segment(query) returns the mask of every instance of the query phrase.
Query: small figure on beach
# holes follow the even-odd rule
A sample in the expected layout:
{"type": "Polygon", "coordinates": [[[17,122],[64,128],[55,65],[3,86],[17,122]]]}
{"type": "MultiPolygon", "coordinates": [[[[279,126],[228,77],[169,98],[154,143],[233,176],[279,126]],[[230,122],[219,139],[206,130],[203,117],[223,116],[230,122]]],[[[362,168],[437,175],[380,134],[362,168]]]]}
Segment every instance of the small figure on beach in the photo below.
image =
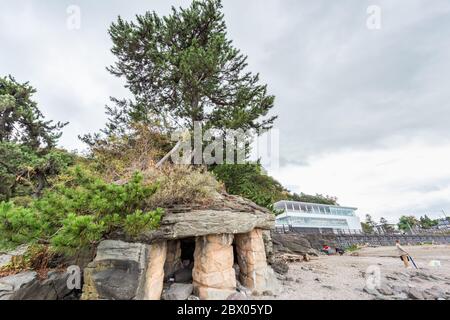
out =
{"type": "Polygon", "coordinates": [[[341,257],[345,252],[345,250],[341,248],[336,248],[335,250],[337,254],[339,254],[341,257]]]}
{"type": "Polygon", "coordinates": [[[396,245],[397,251],[399,255],[401,260],[403,261],[405,268],[408,268],[409,266],[409,254],[400,244],[400,240],[396,240],[396,245]]]}

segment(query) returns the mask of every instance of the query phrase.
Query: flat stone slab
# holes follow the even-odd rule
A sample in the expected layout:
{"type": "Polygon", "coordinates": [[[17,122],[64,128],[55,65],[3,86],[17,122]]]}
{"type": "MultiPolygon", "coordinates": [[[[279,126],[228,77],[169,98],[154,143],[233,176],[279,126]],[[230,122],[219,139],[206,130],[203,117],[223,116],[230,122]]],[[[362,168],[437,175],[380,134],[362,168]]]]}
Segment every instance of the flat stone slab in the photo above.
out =
{"type": "Polygon", "coordinates": [[[194,210],[194,211],[175,213],[170,213],[164,216],[159,229],[145,234],[138,238],[139,241],[146,243],[164,239],[166,240],[181,239],[191,237],[205,236],[212,234],[238,234],[247,233],[256,228],[269,230],[274,227],[274,215],[262,212],[246,212],[206,210],[194,210]]]}

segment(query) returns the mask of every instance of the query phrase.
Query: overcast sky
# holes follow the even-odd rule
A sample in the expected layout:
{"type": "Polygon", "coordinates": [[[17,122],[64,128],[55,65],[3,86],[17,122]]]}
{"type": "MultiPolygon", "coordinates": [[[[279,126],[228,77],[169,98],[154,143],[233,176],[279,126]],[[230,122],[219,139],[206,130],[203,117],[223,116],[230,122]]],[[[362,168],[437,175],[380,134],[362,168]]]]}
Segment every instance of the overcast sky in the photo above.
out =
{"type": "MultiPolygon", "coordinates": [[[[382,216],[393,222],[402,214],[430,215],[435,218],[442,216],[441,209],[450,211],[450,0],[372,0],[313,1],[285,0],[223,0],[224,10],[230,37],[236,46],[249,56],[249,69],[259,73],[277,99],[273,113],[280,115],[275,127],[279,130],[281,168],[270,173],[292,191],[329,194],[338,197],[340,205],[357,206],[361,217],[368,213],[378,219],[382,216]],[[377,5],[381,10],[380,29],[368,29],[367,20],[372,16],[366,12],[369,5],[377,5]]],[[[114,61],[110,51],[111,44],[107,32],[108,26],[119,14],[129,20],[136,14],[151,10],[167,15],[171,6],[189,5],[189,1],[146,0],[98,0],[94,1],[34,0],[0,1],[0,75],[13,75],[20,82],[29,81],[38,91],[35,98],[47,118],[70,122],[61,140],[61,145],[69,149],[82,149],[83,145],[76,138],[78,134],[94,132],[103,127],[105,121],[104,108],[110,96],[124,97],[128,94],[120,80],[115,78],[104,69],[114,61]],[[70,30],[67,26],[69,5],[77,5],[81,10],[81,29],[70,30]]]]}

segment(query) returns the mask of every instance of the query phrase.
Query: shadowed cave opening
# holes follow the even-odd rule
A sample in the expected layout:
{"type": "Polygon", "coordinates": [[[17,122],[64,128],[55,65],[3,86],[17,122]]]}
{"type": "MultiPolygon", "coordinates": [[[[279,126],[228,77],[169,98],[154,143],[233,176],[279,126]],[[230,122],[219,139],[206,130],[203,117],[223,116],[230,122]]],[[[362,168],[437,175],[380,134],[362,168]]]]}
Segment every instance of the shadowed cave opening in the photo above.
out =
{"type": "Polygon", "coordinates": [[[191,238],[181,239],[180,241],[181,255],[181,260],[184,266],[193,264],[192,265],[192,269],[193,267],[194,260],[195,242],[195,238],[193,237],[191,238]]]}
{"type": "Polygon", "coordinates": [[[179,242],[180,249],[180,253],[178,261],[175,261],[175,265],[173,268],[174,273],[172,276],[174,282],[179,283],[192,283],[192,272],[194,265],[194,254],[196,242],[195,241],[195,236],[190,238],[180,239],[179,242]]]}

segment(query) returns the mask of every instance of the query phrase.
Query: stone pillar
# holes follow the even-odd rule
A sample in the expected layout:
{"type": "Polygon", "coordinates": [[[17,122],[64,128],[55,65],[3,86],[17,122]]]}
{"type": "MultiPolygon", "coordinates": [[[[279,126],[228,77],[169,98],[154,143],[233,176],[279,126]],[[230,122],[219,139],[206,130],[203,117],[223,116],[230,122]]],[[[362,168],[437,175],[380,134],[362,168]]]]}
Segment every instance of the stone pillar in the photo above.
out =
{"type": "Polygon", "coordinates": [[[164,266],[164,279],[167,280],[174,275],[174,273],[182,268],[181,253],[181,248],[180,241],[178,240],[172,240],[167,242],[167,251],[166,260],[164,266]]]}
{"type": "Polygon", "coordinates": [[[144,300],[160,300],[162,292],[164,279],[164,267],[166,259],[167,249],[167,241],[156,243],[148,246],[148,263],[146,272],[144,294],[144,300]]]}
{"type": "Polygon", "coordinates": [[[196,237],[196,246],[194,256],[193,282],[195,292],[201,300],[223,300],[232,294],[236,292],[236,281],[235,272],[233,268],[233,234],[222,234],[220,235],[212,235],[196,237]]]}
{"type": "Polygon", "coordinates": [[[273,294],[278,292],[278,284],[273,271],[267,264],[266,253],[263,237],[263,231],[259,229],[255,229],[247,234],[239,234],[235,236],[235,241],[240,271],[240,280],[243,285],[250,289],[256,294],[261,294],[266,291],[273,294]]]}

